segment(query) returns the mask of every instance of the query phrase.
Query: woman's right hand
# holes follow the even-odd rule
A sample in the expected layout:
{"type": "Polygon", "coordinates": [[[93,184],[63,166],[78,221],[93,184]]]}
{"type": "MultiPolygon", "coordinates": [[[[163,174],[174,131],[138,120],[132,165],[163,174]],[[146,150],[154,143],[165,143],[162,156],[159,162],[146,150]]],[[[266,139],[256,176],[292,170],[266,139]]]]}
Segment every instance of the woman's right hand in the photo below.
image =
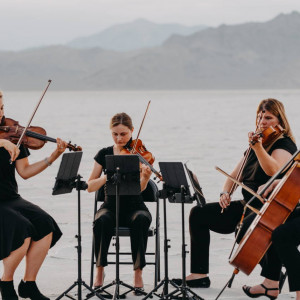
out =
{"type": "Polygon", "coordinates": [[[220,196],[219,204],[222,208],[223,209],[227,208],[230,204],[231,198],[228,192],[224,193],[220,196]]]}
{"type": "Polygon", "coordinates": [[[11,142],[7,140],[4,140],[3,142],[3,146],[9,153],[11,157],[11,161],[15,161],[18,156],[20,152],[19,148],[14,144],[11,142]]]}

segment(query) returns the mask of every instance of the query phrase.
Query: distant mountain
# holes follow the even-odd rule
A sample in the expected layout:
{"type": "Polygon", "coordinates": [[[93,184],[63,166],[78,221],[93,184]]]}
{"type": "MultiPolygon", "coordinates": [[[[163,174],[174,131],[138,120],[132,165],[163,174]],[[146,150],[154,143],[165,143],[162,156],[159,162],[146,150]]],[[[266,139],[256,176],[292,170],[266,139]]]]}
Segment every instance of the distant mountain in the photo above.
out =
{"type": "Polygon", "coordinates": [[[90,36],[77,38],[68,43],[67,46],[84,49],[85,48],[92,48],[97,47],[108,50],[123,51],[127,51],[158,46],[168,39],[172,34],[179,34],[185,36],[190,35],[207,27],[203,25],[189,27],[178,24],[157,24],[143,19],[139,19],[130,23],[114,25],[96,34],[90,36]]]}
{"type": "Polygon", "coordinates": [[[229,26],[223,25],[216,28],[208,28],[188,36],[173,35],[162,46],[135,51],[123,52],[109,51],[97,48],[89,49],[78,49],[62,46],[55,46],[19,52],[0,52],[0,85],[2,89],[34,89],[40,86],[41,80],[53,79],[52,89],[70,90],[89,89],[217,89],[286,88],[300,88],[300,15],[297,11],[289,14],[281,14],[275,18],[265,23],[249,23],[229,26]]]}

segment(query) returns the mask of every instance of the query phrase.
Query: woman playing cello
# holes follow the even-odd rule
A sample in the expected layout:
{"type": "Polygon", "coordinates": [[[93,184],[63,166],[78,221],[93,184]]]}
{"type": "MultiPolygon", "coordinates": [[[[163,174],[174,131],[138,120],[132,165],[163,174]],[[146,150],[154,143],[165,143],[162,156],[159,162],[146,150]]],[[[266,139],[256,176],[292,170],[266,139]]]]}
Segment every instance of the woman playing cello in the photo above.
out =
{"type": "MultiPolygon", "coordinates": [[[[39,270],[44,260],[49,249],[58,241],[62,234],[58,226],[52,217],[39,207],[22,198],[18,193],[18,188],[15,176],[15,169],[23,179],[27,179],[40,173],[53,163],[65,150],[67,145],[64,141],[57,139],[57,148],[48,158],[30,165],[28,160],[29,152],[22,144],[19,148],[8,140],[4,139],[0,139],[0,258],[3,262],[4,270],[0,283],[0,289],[3,300],[17,300],[18,298],[13,283],[13,277],[16,269],[23,258],[26,257],[26,261],[25,274],[18,287],[19,296],[23,298],[28,298],[36,300],[45,300],[49,299],[40,292],[35,281],[39,270]]],[[[4,124],[4,106],[1,91],[0,94],[0,125],[4,124]]]]}
{"type": "MultiPolygon", "coordinates": [[[[209,256],[210,230],[220,233],[225,234],[233,233],[242,216],[244,203],[250,200],[252,195],[243,189],[242,192],[244,199],[239,201],[231,201],[231,196],[229,192],[231,190],[233,183],[230,179],[226,179],[220,197],[219,203],[209,203],[203,207],[194,207],[191,211],[189,220],[191,240],[191,273],[187,278],[187,285],[191,287],[210,287],[210,281],[208,276],[209,270],[209,256]]],[[[251,149],[243,169],[242,176],[243,183],[255,191],[280,169],[296,150],[296,146],[291,131],[282,103],[275,99],[267,99],[261,101],[257,110],[256,121],[258,129],[262,131],[272,126],[280,125],[284,130],[284,135],[279,138],[265,150],[260,137],[257,142],[253,143],[254,132],[250,132],[248,136],[251,149]]],[[[236,166],[230,175],[236,177],[241,167],[243,158],[236,166]]],[[[252,205],[259,209],[263,204],[257,199],[252,205]]],[[[176,279],[175,283],[181,284],[181,280],[176,279]]]]}
{"type": "MultiPolygon", "coordinates": [[[[134,272],[134,287],[143,289],[142,270],[145,265],[145,254],[147,245],[148,231],[152,219],[150,213],[144,203],[141,196],[120,196],[120,225],[131,227],[131,243],[134,272]]],[[[106,167],[105,155],[117,155],[121,153],[124,147],[132,137],[133,127],[131,118],[125,113],[118,113],[111,118],[110,127],[114,145],[100,150],[95,157],[94,167],[88,181],[88,192],[95,192],[106,183],[106,176],[101,173],[106,167]]],[[[94,286],[99,287],[103,285],[104,277],[104,268],[107,264],[107,255],[110,241],[112,237],[115,224],[115,196],[109,196],[105,195],[105,200],[103,204],[96,214],[93,229],[94,233],[96,264],[97,268],[94,286]]],[[[150,167],[142,165],[140,179],[142,192],[146,188],[151,174],[150,167]]]]}

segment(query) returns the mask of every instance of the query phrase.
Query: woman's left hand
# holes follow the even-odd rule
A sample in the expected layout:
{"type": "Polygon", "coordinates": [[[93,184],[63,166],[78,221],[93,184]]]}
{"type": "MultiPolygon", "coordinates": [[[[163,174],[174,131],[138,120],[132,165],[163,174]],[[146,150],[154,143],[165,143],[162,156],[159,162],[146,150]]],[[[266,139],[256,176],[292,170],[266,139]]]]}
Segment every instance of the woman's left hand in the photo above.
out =
{"type": "Polygon", "coordinates": [[[57,143],[57,147],[56,151],[60,154],[62,153],[66,150],[67,144],[67,143],[59,138],[56,139],[57,143]]]}
{"type": "Polygon", "coordinates": [[[249,132],[248,135],[248,140],[250,147],[254,150],[258,149],[258,148],[262,147],[262,137],[257,136],[254,132],[249,132]]]}

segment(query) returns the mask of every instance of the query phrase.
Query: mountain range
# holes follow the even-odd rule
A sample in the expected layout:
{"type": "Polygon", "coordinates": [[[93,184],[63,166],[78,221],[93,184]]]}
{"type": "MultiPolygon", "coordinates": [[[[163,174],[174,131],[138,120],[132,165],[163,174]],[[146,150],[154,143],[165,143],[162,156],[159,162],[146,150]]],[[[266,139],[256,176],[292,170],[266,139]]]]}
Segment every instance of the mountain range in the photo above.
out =
{"type": "Polygon", "coordinates": [[[5,51],[0,52],[0,88],[17,90],[35,89],[48,79],[53,79],[52,89],[68,90],[135,89],[231,89],[300,88],[300,15],[297,11],[289,14],[281,14],[269,21],[260,23],[255,22],[236,25],[222,25],[216,28],[207,28],[196,32],[188,36],[173,35],[160,46],[124,52],[120,52],[98,48],[79,49],[68,46],[54,46],[17,52],[5,51]]]}
{"type": "Polygon", "coordinates": [[[77,38],[68,43],[67,46],[82,49],[98,47],[107,50],[124,51],[128,51],[158,46],[168,39],[171,35],[176,34],[182,35],[184,36],[189,35],[206,28],[204,25],[192,26],[188,27],[180,24],[157,24],[144,19],[139,19],[132,22],[123,24],[118,24],[110,27],[96,34],[84,37],[77,38]]]}

